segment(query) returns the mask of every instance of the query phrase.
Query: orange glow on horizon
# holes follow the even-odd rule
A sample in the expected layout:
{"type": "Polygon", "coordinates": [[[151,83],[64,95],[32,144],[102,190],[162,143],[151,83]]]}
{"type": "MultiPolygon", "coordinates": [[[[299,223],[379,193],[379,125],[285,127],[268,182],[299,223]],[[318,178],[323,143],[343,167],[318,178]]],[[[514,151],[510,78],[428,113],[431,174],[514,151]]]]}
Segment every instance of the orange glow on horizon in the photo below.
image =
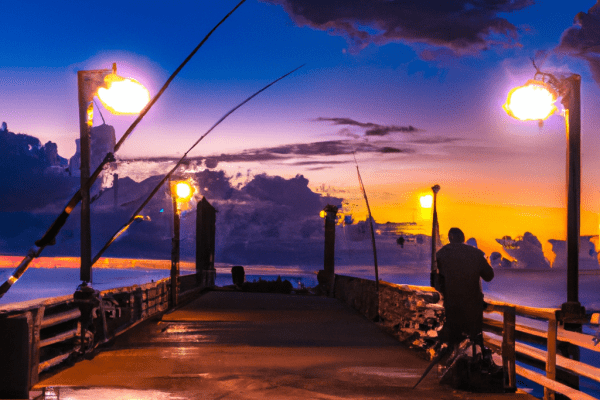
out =
{"type": "MultiPolygon", "coordinates": [[[[458,227],[462,229],[467,239],[472,237],[476,239],[479,247],[488,256],[493,252],[500,252],[504,257],[509,257],[495,240],[507,235],[513,237],[521,236],[526,232],[530,232],[540,240],[545,255],[552,263],[554,256],[549,239],[566,240],[566,208],[529,205],[478,203],[474,200],[466,201],[455,198],[447,192],[438,194],[437,207],[440,232],[443,243],[447,244],[447,232],[452,227],[458,227]]],[[[388,199],[372,196],[370,203],[374,218],[377,223],[396,222],[412,222],[416,224],[411,233],[431,234],[432,211],[421,207],[420,199],[423,192],[416,191],[393,203],[388,199]]],[[[599,216],[597,212],[586,210],[581,208],[581,235],[599,235],[599,216]]],[[[350,210],[352,215],[358,216],[366,214],[366,208],[358,201],[357,207],[350,210]]],[[[373,190],[385,191],[383,186],[373,190]]]]}

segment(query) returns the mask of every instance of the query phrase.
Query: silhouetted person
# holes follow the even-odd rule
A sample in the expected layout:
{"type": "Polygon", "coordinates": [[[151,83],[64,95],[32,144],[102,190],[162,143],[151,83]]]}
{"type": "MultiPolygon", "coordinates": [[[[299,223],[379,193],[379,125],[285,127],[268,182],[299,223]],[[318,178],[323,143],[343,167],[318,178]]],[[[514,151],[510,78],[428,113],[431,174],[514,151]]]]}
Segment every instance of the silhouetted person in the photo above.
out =
{"type": "Polygon", "coordinates": [[[401,248],[403,248],[405,241],[405,240],[403,236],[399,236],[397,240],[397,244],[401,246],[401,248]]]}
{"type": "Polygon", "coordinates": [[[442,283],[439,289],[444,297],[444,303],[446,320],[440,335],[441,340],[450,344],[456,344],[462,341],[466,335],[477,341],[481,340],[479,336],[482,330],[484,303],[480,277],[489,282],[494,278],[494,272],[481,250],[465,244],[465,236],[459,228],[451,228],[448,233],[449,243],[437,252],[437,264],[442,283]]]}

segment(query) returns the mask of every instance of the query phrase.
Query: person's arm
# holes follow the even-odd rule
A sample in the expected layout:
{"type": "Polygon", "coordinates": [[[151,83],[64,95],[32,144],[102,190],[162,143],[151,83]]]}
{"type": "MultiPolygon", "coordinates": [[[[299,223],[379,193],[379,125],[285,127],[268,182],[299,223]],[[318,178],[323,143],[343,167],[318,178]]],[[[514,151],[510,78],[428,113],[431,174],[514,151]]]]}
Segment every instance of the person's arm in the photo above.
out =
{"type": "Polygon", "coordinates": [[[434,288],[444,296],[445,296],[445,285],[444,270],[443,261],[439,260],[441,259],[439,250],[436,256],[436,260],[438,272],[438,278],[436,286],[434,288]]]}
{"type": "Polygon", "coordinates": [[[485,258],[483,254],[481,255],[480,272],[480,277],[487,282],[491,281],[494,277],[494,270],[485,258]]]}

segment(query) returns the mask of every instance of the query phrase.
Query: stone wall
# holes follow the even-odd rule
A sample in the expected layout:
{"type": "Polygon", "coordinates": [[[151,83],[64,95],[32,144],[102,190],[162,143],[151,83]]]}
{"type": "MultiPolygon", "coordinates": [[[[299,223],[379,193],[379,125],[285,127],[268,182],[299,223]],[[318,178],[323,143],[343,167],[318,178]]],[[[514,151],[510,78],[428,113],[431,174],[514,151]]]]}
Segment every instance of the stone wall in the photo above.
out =
{"type": "Polygon", "coordinates": [[[375,321],[381,328],[408,345],[426,350],[432,347],[437,340],[438,333],[442,326],[444,317],[444,309],[440,294],[434,289],[430,287],[394,284],[380,281],[379,286],[379,311],[377,301],[377,286],[375,281],[339,275],[335,276],[335,297],[349,305],[371,320],[375,321]]]}

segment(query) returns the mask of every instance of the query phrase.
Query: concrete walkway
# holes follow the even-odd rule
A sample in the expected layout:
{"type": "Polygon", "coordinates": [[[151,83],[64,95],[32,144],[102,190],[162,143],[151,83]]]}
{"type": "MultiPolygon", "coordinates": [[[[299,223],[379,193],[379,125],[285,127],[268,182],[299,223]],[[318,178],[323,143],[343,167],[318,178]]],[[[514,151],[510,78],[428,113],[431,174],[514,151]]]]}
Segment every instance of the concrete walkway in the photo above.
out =
{"type": "Polygon", "coordinates": [[[518,399],[529,400],[534,398],[524,393],[510,394],[473,394],[455,391],[449,387],[439,385],[435,368],[416,390],[411,388],[429,363],[381,331],[377,326],[337,300],[324,297],[213,291],[174,311],[164,315],[162,319],[146,321],[119,337],[113,345],[99,353],[93,360],[80,362],[51,376],[43,378],[34,389],[39,391],[44,387],[55,387],[60,399],[351,399],[518,399]]]}

